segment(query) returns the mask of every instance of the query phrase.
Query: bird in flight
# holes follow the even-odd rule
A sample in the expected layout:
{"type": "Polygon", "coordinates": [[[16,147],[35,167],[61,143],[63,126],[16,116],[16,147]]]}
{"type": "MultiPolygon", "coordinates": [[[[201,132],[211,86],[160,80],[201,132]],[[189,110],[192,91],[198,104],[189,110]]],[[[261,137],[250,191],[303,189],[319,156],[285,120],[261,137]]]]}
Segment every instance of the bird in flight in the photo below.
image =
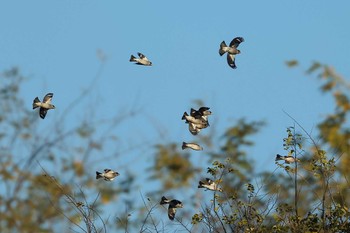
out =
{"type": "Polygon", "coordinates": [[[195,143],[189,143],[183,142],[182,145],[182,150],[187,149],[185,148],[189,148],[193,150],[196,150],[199,151],[204,149],[199,145],[195,143]]]}
{"type": "Polygon", "coordinates": [[[46,115],[48,110],[53,109],[55,109],[55,107],[52,103],[51,105],[51,101],[53,97],[53,93],[50,93],[46,94],[43,100],[43,102],[40,101],[38,97],[36,97],[33,101],[33,109],[40,107],[39,112],[39,116],[43,119],[44,119],[46,115]]]}
{"type": "Polygon", "coordinates": [[[201,131],[201,129],[207,128],[209,125],[208,121],[204,119],[200,118],[196,119],[196,118],[192,116],[187,114],[187,112],[184,112],[183,117],[182,115],[182,120],[185,120],[185,123],[189,124],[189,132],[190,130],[191,134],[196,135],[201,131]]]}
{"type": "Polygon", "coordinates": [[[197,110],[196,110],[192,108],[191,109],[190,114],[191,116],[196,118],[197,119],[201,118],[207,121],[208,120],[208,116],[212,114],[212,113],[209,109],[211,108],[207,107],[201,107],[197,110]]]}
{"type": "Polygon", "coordinates": [[[100,172],[96,171],[96,179],[104,178],[104,180],[109,181],[111,181],[115,179],[115,177],[119,176],[119,173],[110,169],[104,169],[104,172],[100,172]]]}
{"type": "Polygon", "coordinates": [[[237,49],[240,43],[245,41],[243,37],[235,37],[231,42],[229,46],[226,45],[225,41],[222,41],[220,45],[219,52],[220,56],[221,56],[227,52],[227,62],[230,67],[234,69],[236,69],[235,59],[236,55],[241,53],[240,50],[237,49]]]}
{"type": "Polygon", "coordinates": [[[185,111],[183,115],[181,120],[185,120],[185,123],[189,124],[189,131],[192,133],[190,134],[197,135],[201,130],[202,129],[209,127],[208,116],[212,114],[212,112],[208,110],[211,108],[206,107],[202,107],[198,109],[200,110],[196,110],[192,108],[191,107],[190,114],[189,116],[185,111]]]}
{"type": "Polygon", "coordinates": [[[288,164],[293,163],[297,161],[297,162],[301,162],[300,161],[299,159],[295,159],[295,157],[290,155],[286,156],[284,156],[277,154],[276,157],[275,161],[284,160],[286,164],[287,163],[288,164]]]}
{"type": "Polygon", "coordinates": [[[198,189],[199,188],[206,188],[206,190],[218,191],[222,192],[222,189],[218,187],[218,183],[208,178],[207,177],[205,181],[199,181],[198,189]]]}
{"type": "Polygon", "coordinates": [[[163,196],[160,202],[161,205],[168,204],[169,204],[168,211],[168,216],[170,220],[174,220],[177,209],[178,208],[183,208],[183,205],[181,201],[175,199],[171,200],[170,200],[163,196]]]}
{"type": "Polygon", "coordinates": [[[131,62],[135,62],[135,64],[140,65],[148,66],[152,66],[152,62],[148,60],[148,58],[144,55],[142,53],[138,52],[137,55],[138,53],[139,58],[138,58],[133,55],[132,54],[129,61],[131,62]]]}
{"type": "Polygon", "coordinates": [[[189,116],[187,112],[184,112],[183,117],[182,115],[182,120],[186,120],[186,123],[190,122],[191,123],[198,125],[203,125],[208,126],[208,123],[206,119],[199,117],[201,118],[195,118],[194,116],[190,115],[189,116]]]}

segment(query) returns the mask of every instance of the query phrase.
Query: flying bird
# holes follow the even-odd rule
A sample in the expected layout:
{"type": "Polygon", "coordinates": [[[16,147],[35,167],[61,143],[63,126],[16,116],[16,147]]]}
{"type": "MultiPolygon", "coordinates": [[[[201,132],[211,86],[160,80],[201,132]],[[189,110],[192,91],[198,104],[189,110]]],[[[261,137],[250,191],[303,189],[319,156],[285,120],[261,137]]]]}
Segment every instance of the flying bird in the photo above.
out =
{"type": "Polygon", "coordinates": [[[224,191],[222,189],[218,187],[218,183],[208,178],[207,177],[205,181],[199,181],[198,189],[199,188],[206,188],[206,190],[218,191],[220,192],[224,191]]]}
{"type": "Polygon", "coordinates": [[[138,52],[137,55],[138,53],[139,58],[138,58],[133,55],[132,54],[129,61],[132,62],[137,62],[134,64],[148,66],[152,66],[152,62],[148,60],[148,58],[144,55],[142,53],[138,52]]]}
{"type": "Polygon", "coordinates": [[[236,55],[241,53],[240,50],[237,49],[240,43],[245,41],[243,37],[235,37],[231,42],[229,46],[226,45],[225,41],[222,41],[220,45],[219,52],[220,56],[221,56],[227,52],[227,62],[230,67],[234,69],[236,69],[235,58],[236,55]]]}
{"type": "Polygon", "coordinates": [[[290,155],[286,156],[284,156],[277,154],[276,157],[275,161],[283,160],[286,161],[284,162],[288,164],[293,163],[297,161],[297,162],[301,162],[300,161],[299,159],[294,159],[296,158],[290,155]]]}
{"type": "Polygon", "coordinates": [[[185,123],[189,124],[189,131],[192,133],[190,134],[197,135],[201,130],[202,129],[206,128],[211,125],[209,125],[208,116],[212,114],[209,107],[201,107],[197,110],[191,108],[190,113],[190,115],[186,112],[185,111],[182,117],[182,120],[185,120],[185,123]]]}
{"type": "Polygon", "coordinates": [[[115,179],[115,177],[119,176],[119,173],[110,169],[104,169],[104,172],[100,172],[96,171],[96,179],[104,178],[104,180],[109,181],[111,181],[115,179]]]}
{"type": "Polygon", "coordinates": [[[193,150],[196,150],[199,151],[204,149],[199,145],[195,143],[189,143],[183,142],[182,145],[182,150],[187,149],[185,148],[189,148],[193,150]]]}
{"type": "Polygon", "coordinates": [[[191,116],[197,119],[201,119],[203,120],[207,123],[207,127],[208,125],[209,127],[208,116],[212,114],[212,112],[208,110],[211,108],[207,107],[202,107],[200,108],[198,109],[200,110],[196,110],[192,108],[191,108],[190,112],[190,116],[191,116]]]}
{"type": "Polygon", "coordinates": [[[185,122],[189,124],[189,130],[192,135],[197,135],[201,130],[201,128],[198,128],[197,125],[194,124],[189,122],[185,122]]]}
{"type": "Polygon", "coordinates": [[[191,108],[189,116],[187,112],[184,112],[183,117],[182,115],[182,120],[185,120],[185,123],[189,124],[189,130],[193,135],[197,135],[201,130],[202,129],[206,128],[210,125],[208,120],[208,116],[212,114],[209,107],[201,107],[197,110],[191,108]]]}
{"type": "Polygon", "coordinates": [[[202,118],[197,119],[194,117],[187,114],[187,112],[185,112],[182,117],[182,120],[185,120],[185,123],[189,124],[189,131],[190,131],[192,135],[197,135],[201,130],[202,129],[207,128],[209,125],[208,121],[202,118]]]}
{"type": "Polygon", "coordinates": [[[46,94],[43,100],[43,102],[40,101],[38,97],[36,97],[33,101],[33,109],[40,107],[39,112],[39,116],[43,119],[44,119],[46,115],[48,110],[53,109],[55,109],[55,107],[52,103],[51,105],[51,101],[53,97],[53,93],[50,93],[46,94]]]}
{"type": "Polygon", "coordinates": [[[181,201],[175,199],[171,200],[170,200],[163,196],[160,202],[161,205],[168,204],[169,204],[168,211],[168,216],[170,220],[174,220],[177,209],[178,208],[183,208],[183,205],[181,201]]]}
{"type": "Polygon", "coordinates": [[[186,120],[186,124],[187,123],[189,122],[194,124],[197,125],[203,125],[205,127],[209,126],[208,123],[208,121],[200,117],[201,118],[196,118],[190,115],[189,116],[187,112],[184,112],[184,113],[181,119],[184,120],[186,120]]]}
{"type": "Polygon", "coordinates": [[[191,109],[190,114],[191,116],[196,118],[196,119],[200,118],[204,118],[202,119],[207,120],[207,116],[211,115],[213,113],[209,110],[210,108],[208,107],[201,107],[197,110],[196,110],[192,108],[191,109]]]}

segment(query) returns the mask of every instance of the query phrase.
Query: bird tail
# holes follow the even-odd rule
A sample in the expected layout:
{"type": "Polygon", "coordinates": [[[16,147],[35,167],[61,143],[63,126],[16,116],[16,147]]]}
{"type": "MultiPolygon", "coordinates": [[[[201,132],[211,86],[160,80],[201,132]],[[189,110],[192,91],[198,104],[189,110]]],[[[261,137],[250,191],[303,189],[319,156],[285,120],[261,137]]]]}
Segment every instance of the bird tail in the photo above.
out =
{"type": "Polygon", "coordinates": [[[284,156],[282,156],[279,154],[277,154],[276,157],[275,161],[282,160],[283,160],[284,156]]]}
{"type": "Polygon", "coordinates": [[[204,188],[204,185],[203,187],[204,182],[200,181],[199,180],[198,188],[204,188]]]}
{"type": "Polygon", "coordinates": [[[228,46],[226,45],[225,41],[222,41],[220,45],[219,53],[221,57],[225,52],[224,48],[228,46]]]}
{"type": "Polygon", "coordinates": [[[96,171],[96,179],[104,178],[103,177],[103,176],[101,172],[96,171]]]}
{"type": "Polygon", "coordinates": [[[183,142],[182,145],[182,150],[186,149],[187,148],[186,143],[187,142],[183,142]]]}
{"type": "Polygon", "coordinates": [[[184,120],[186,120],[186,116],[188,116],[187,112],[184,112],[184,113],[181,119],[184,120]]]}
{"type": "Polygon", "coordinates": [[[168,204],[170,202],[166,197],[162,196],[162,198],[160,202],[161,205],[166,204],[168,204]]]}
{"type": "Polygon", "coordinates": [[[39,103],[40,103],[40,101],[38,97],[36,97],[33,101],[33,109],[38,108],[36,107],[40,107],[36,104],[39,103]]]}
{"type": "Polygon", "coordinates": [[[129,62],[135,61],[136,57],[132,55],[131,56],[129,61],[131,61],[129,62]]]}

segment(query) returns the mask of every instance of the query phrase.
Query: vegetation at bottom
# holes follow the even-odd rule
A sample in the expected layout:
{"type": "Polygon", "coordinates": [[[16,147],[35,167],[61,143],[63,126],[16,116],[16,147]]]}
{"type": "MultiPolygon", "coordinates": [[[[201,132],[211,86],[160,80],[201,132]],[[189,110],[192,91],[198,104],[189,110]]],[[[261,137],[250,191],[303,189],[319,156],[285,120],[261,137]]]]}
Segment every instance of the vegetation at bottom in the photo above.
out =
{"type": "MultiPolygon", "coordinates": [[[[292,162],[277,160],[273,171],[257,170],[248,152],[254,145],[253,137],[266,125],[264,121],[250,121],[243,117],[227,127],[223,133],[218,133],[212,125],[208,133],[198,135],[197,142],[206,148],[206,158],[197,163],[191,157],[192,151],[182,150],[179,142],[168,142],[161,144],[149,144],[152,161],[139,178],[131,172],[125,172],[118,178],[118,185],[108,185],[104,182],[96,182],[90,165],[102,162],[100,154],[107,152],[103,149],[120,141],[116,129],[136,114],[133,110],[104,120],[88,118],[74,125],[67,123],[68,113],[56,118],[56,123],[43,130],[39,124],[38,116],[24,104],[21,94],[21,89],[26,79],[16,67],[0,73],[0,176],[2,181],[0,185],[0,232],[197,232],[350,232],[350,214],[349,210],[350,196],[350,130],[348,121],[350,108],[349,96],[350,85],[330,66],[315,62],[306,71],[306,76],[317,77],[320,82],[320,91],[333,96],[335,109],[317,123],[316,133],[311,133],[296,119],[286,113],[290,118],[289,127],[282,129],[286,137],[278,139],[281,143],[280,155],[292,158],[292,162]],[[181,199],[185,206],[177,211],[174,221],[168,220],[166,207],[159,204],[160,197],[172,193],[174,198],[181,199]],[[223,191],[205,191],[196,187],[199,180],[206,177],[217,182],[223,191]],[[148,182],[158,188],[143,192],[139,184],[148,182]]],[[[125,151],[117,150],[109,153],[108,161],[117,161],[130,154],[142,152],[145,148],[133,145],[125,151]]],[[[298,62],[293,60],[286,63],[291,68],[299,67],[298,62]]]]}

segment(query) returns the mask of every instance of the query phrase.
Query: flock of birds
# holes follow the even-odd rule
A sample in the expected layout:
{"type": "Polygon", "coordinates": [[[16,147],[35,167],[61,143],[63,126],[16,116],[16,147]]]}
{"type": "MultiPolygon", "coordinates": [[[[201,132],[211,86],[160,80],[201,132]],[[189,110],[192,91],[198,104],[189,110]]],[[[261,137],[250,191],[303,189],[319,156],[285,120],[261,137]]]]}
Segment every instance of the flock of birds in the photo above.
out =
{"type": "MultiPolygon", "coordinates": [[[[188,126],[189,131],[193,135],[197,135],[202,130],[210,126],[208,118],[212,113],[209,107],[201,107],[197,110],[191,108],[190,113],[184,112],[182,118],[188,126]]],[[[220,57],[226,53],[227,53],[227,63],[231,68],[236,69],[235,58],[237,54],[240,54],[240,50],[237,49],[240,43],[244,42],[243,37],[235,37],[230,43],[228,47],[223,40],[220,45],[219,51],[220,57]]],[[[47,93],[41,102],[37,96],[33,102],[33,109],[39,108],[39,116],[44,119],[48,111],[56,108],[51,102],[53,97],[53,93],[47,93]]],[[[163,205],[168,204],[168,216],[170,220],[174,220],[177,208],[183,208],[182,202],[176,199],[167,199],[164,195],[161,199],[160,204],[163,205]]],[[[218,182],[214,181],[207,177],[204,181],[199,181],[198,188],[204,188],[207,190],[217,191],[221,192],[223,191],[219,186],[218,182]]],[[[106,181],[113,181],[119,174],[119,173],[110,169],[104,169],[103,173],[96,171],[96,179],[103,179],[106,181]]],[[[152,62],[142,53],[137,53],[138,57],[131,55],[129,61],[139,65],[148,66],[152,66],[152,62]]],[[[203,150],[201,146],[195,143],[190,143],[182,142],[182,149],[190,149],[198,151],[203,150]]],[[[287,163],[295,162],[295,158],[292,156],[282,156],[277,153],[276,161],[283,160],[287,163]]]]}
{"type": "MultiPolygon", "coordinates": [[[[235,58],[237,54],[240,54],[240,50],[237,49],[240,43],[245,41],[243,37],[235,37],[230,43],[228,47],[225,42],[226,41],[222,41],[220,45],[219,52],[220,56],[225,55],[223,54],[227,53],[227,62],[230,67],[234,69],[236,69],[235,58]]],[[[148,66],[152,66],[152,62],[143,54],[139,52],[140,53],[137,53],[139,58],[138,58],[133,55],[132,54],[129,61],[131,62],[135,62],[135,64],[140,65],[148,66]]]]}

